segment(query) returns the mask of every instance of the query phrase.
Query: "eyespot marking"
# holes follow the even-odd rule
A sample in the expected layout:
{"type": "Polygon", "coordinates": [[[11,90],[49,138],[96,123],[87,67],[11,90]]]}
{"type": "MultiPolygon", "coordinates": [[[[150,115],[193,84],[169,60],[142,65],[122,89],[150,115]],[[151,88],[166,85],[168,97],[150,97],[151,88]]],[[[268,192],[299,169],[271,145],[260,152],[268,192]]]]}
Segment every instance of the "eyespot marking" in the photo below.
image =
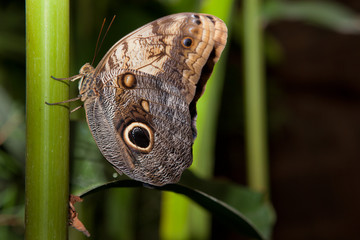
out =
{"type": "Polygon", "coordinates": [[[147,112],[150,112],[150,108],[149,103],[147,100],[142,99],[140,102],[141,107],[147,112]]]}
{"type": "Polygon", "coordinates": [[[152,150],[154,143],[154,135],[153,131],[150,127],[143,123],[139,122],[132,122],[130,125],[125,128],[123,134],[123,138],[128,147],[136,151],[139,151],[144,153],[148,153],[152,150]]]}
{"type": "Polygon", "coordinates": [[[193,42],[192,38],[188,37],[184,37],[186,38],[183,38],[181,42],[183,46],[183,47],[188,48],[192,46],[193,42]]]}
{"type": "Polygon", "coordinates": [[[126,74],[118,75],[117,78],[117,83],[119,87],[122,87],[127,89],[131,89],[135,87],[137,83],[135,75],[131,73],[124,73],[126,74]]]}

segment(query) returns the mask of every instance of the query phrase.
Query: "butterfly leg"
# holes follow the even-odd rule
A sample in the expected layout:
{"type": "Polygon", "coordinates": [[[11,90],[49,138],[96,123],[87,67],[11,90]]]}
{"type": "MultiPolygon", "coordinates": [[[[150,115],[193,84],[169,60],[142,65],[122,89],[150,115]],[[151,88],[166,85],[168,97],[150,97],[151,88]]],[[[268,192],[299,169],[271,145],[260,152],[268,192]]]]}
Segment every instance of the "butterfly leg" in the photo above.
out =
{"type": "Polygon", "coordinates": [[[52,79],[60,81],[66,80],[69,81],[74,81],[83,77],[85,75],[83,74],[79,74],[66,78],[57,78],[53,76],[51,76],[52,79]]]}

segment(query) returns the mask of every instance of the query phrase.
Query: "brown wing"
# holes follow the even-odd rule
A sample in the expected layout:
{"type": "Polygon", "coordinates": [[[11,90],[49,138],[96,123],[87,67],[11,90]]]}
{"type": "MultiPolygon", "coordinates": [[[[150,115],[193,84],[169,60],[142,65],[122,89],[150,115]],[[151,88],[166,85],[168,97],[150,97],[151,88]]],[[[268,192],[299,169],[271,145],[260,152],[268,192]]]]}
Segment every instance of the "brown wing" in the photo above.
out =
{"type": "Polygon", "coordinates": [[[174,81],[179,86],[181,93],[185,95],[188,105],[193,100],[196,92],[196,86],[199,82],[202,71],[206,70],[203,81],[208,79],[214,65],[218,60],[225,46],[227,37],[227,28],[223,21],[216,17],[207,14],[187,13],[180,13],[161,18],[150,23],[140,28],[129,34],[116,43],[107,53],[95,69],[95,76],[103,72],[107,72],[113,69],[129,69],[143,72],[167,81],[174,81]],[[190,44],[189,46],[185,46],[184,42],[190,44]]]}
{"type": "Polygon", "coordinates": [[[87,115],[88,123],[99,148],[105,157],[118,171],[122,172],[135,179],[154,185],[162,185],[179,181],[182,172],[192,163],[192,145],[196,131],[194,123],[196,114],[195,105],[202,92],[208,78],[226,43],[227,31],[225,24],[219,19],[210,15],[190,13],[183,13],[168,16],[150,23],[126,36],[114,45],[104,57],[96,68],[93,77],[96,83],[92,84],[93,90],[89,90],[84,104],[87,115]]]}

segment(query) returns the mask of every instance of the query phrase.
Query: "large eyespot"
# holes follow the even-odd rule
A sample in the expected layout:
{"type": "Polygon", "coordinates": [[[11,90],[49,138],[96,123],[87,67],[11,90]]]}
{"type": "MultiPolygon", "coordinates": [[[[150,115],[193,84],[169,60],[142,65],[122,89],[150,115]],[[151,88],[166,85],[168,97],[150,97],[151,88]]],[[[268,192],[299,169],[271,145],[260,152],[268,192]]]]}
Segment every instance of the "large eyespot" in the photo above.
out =
{"type": "Polygon", "coordinates": [[[118,86],[125,87],[123,88],[130,89],[135,87],[137,83],[135,75],[131,73],[127,73],[117,76],[117,80],[118,86]]]}
{"type": "Polygon", "coordinates": [[[141,152],[148,153],[152,150],[154,143],[154,136],[153,132],[151,128],[145,124],[140,122],[133,122],[128,126],[124,129],[123,136],[123,138],[128,147],[141,152]]]}
{"type": "Polygon", "coordinates": [[[191,47],[193,42],[192,38],[188,37],[184,37],[186,38],[183,38],[181,42],[184,47],[187,48],[191,47]]]}

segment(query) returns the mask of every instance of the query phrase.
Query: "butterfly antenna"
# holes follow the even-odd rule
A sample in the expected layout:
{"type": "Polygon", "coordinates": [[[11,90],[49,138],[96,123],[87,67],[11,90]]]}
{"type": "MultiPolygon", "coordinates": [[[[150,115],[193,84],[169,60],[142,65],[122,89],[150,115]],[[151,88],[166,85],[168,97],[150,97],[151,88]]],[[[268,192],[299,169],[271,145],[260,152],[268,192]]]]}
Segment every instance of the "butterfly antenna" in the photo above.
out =
{"type": "Polygon", "coordinates": [[[106,20],[106,18],[104,18],[98,37],[95,50],[94,57],[92,61],[91,65],[93,65],[95,59],[100,50],[100,49],[107,34],[116,16],[117,15],[114,15],[104,35],[100,44],[100,45],[98,44],[100,39],[101,34],[105,24],[106,20]]]}
{"type": "Polygon", "coordinates": [[[92,66],[94,62],[97,55],[99,43],[100,37],[104,26],[106,21],[106,18],[104,18],[99,34],[97,40],[95,49],[94,54],[93,60],[92,60],[91,64],[92,66]]]}
{"type": "Polygon", "coordinates": [[[116,17],[116,15],[114,15],[106,31],[100,44],[99,50],[98,51],[99,53],[100,47],[101,47],[106,36],[108,32],[114,21],[116,17]]]}

